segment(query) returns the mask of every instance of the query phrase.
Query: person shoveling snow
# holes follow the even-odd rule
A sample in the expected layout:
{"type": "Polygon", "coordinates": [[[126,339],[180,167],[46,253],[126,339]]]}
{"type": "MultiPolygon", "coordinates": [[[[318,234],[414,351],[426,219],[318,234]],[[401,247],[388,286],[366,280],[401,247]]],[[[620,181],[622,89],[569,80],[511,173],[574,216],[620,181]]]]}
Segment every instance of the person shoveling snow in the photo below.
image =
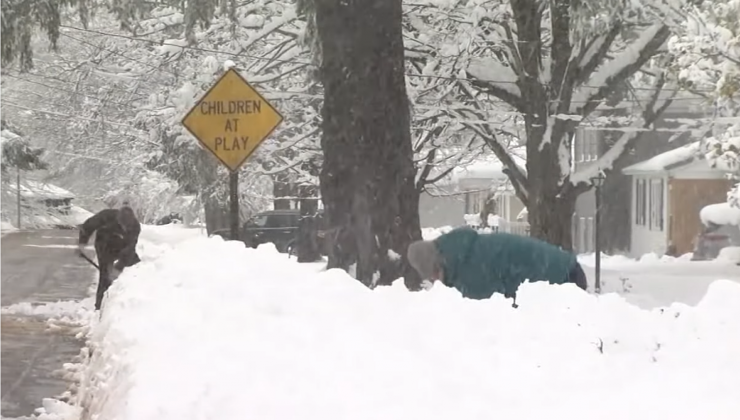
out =
{"type": "Polygon", "coordinates": [[[513,299],[516,308],[516,292],[519,286],[526,281],[548,281],[553,284],[574,283],[583,290],[587,290],[587,281],[584,273],[574,254],[563,250],[551,244],[529,237],[503,233],[480,234],[471,228],[463,227],[451,231],[431,241],[418,241],[411,244],[408,250],[408,260],[423,279],[441,282],[460,291],[464,297],[474,299],[488,299],[496,292],[513,299]]]}
{"type": "Polygon", "coordinates": [[[80,227],[77,254],[92,263],[91,259],[84,254],[84,249],[93,233],[96,233],[95,246],[98,262],[99,278],[96,296],[95,309],[100,310],[104,294],[113,282],[125,268],[140,262],[140,258],[136,252],[136,247],[141,230],[141,226],[130,206],[126,203],[119,209],[104,209],[86,220],[80,227]]]}

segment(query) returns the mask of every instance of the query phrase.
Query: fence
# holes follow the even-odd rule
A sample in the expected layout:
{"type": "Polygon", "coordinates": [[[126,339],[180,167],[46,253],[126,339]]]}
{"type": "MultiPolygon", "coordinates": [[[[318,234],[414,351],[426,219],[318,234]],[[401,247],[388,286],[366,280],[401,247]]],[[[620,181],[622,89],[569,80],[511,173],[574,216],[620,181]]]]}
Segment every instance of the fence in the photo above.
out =
{"type": "Polygon", "coordinates": [[[482,227],[478,225],[470,225],[471,227],[484,233],[497,232],[514,234],[524,236],[529,236],[530,232],[530,227],[528,222],[513,222],[499,219],[497,225],[498,226],[482,227]]]}

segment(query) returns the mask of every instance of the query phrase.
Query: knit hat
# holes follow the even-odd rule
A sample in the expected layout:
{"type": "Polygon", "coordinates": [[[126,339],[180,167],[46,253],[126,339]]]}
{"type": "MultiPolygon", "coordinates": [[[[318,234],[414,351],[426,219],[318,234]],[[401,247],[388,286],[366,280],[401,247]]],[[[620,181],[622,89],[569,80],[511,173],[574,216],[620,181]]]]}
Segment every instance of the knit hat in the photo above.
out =
{"type": "Polygon", "coordinates": [[[417,241],[409,245],[407,253],[408,261],[420,275],[424,279],[431,279],[433,275],[441,269],[442,265],[442,258],[433,241],[417,241]]]}

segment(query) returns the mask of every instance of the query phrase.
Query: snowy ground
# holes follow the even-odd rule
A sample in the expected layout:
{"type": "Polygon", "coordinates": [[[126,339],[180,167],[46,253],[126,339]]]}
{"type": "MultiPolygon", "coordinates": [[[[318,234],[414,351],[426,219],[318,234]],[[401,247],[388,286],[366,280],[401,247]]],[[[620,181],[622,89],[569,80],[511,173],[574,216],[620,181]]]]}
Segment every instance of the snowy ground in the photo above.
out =
{"type": "Polygon", "coordinates": [[[622,294],[589,295],[572,286],[525,285],[520,291],[518,311],[499,296],[486,301],[464,300],[454,291],[438,285],[428,291],[408,294],[400,284],[370,291],[340,271],[324,271],[316,265],[300,265],[266,245],[255,250],[176,227],[148,228],[142,236],[143,262],[124,273],[112,287],[101,320],[92,318],[90,341],[94,354],[82,379],[81,397],[92,415],[101,420],[274,419],[531,419],[736,419],[740,409],[740,285],[736,281],[739,269],[726,263],[694,263],[682,260],[634,261],[616,257],[604,261],[606,290],[630,290],[622,294]],[[678,304],[648,311],[637,306],[649,307],[680,299],[697,305],[678,304]]]}
{"type": "Polygon", "coordinates": [[[13,224],[7,221],[0,221],[0,235],[5,235],[5,234],[13,232],[17,230],[13,225],[13,224]]]}
{"type": "MultiPolygon", "coordinates": [[[[33,209],[33,214],[24,214],[21,222],[23,229],[52,229],[61,226],[73,227],[83,223],[88,218],[94,214],[78,206],[72,205],[68,214],[64,214],[48,209],[33,209]]],[[[6,221],[4,220],[0,226],[1,231],[3,235],[17,230],[17,227],[14,225],[15,221],[6,221]]]]}
{"type": "MultiPolygon", "coordinates": [[[[628,302],[646,309],[669,305],[675,301],[694,306],[699,303],[711,284],[718,279],[726,279],[740,284],[740,268],[732,261],[725,260],[705,261],[689,261],[690,256],[679,258],[664,257],[660,258],[648,253],[638,261],[620,256],[602,256],[602,292],[616,292],[622,294],[628,302]]],[[[583,266],[592,288],[594,281],[594,254],[579,256],[579,260],[583,266]]]]}

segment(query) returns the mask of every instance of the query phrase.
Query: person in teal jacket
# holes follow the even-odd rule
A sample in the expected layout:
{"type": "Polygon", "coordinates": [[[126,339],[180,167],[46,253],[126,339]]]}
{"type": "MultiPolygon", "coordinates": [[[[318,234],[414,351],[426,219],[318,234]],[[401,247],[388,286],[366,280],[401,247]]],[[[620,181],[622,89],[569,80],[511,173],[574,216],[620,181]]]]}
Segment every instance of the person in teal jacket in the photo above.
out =
{"type": "Polygon", "coordinates": [[[463,297],[474,299],[488,299],[496,292],[514,300],[513,306],[517,308],[516,293],[519,285],[527,281],[548,281],[552,284],[574,283],[583,290],[587,290],[587,281],[584,273],[574,254],[543,241],[531,237],[502,233],[482,234],[471,228],[463,227],[451,231],[431,241],[418,241],[411,244],[407,253],[409,262],[425,280],[439,280],[448,287],[453,287],[460,291],[463,297]]]}

